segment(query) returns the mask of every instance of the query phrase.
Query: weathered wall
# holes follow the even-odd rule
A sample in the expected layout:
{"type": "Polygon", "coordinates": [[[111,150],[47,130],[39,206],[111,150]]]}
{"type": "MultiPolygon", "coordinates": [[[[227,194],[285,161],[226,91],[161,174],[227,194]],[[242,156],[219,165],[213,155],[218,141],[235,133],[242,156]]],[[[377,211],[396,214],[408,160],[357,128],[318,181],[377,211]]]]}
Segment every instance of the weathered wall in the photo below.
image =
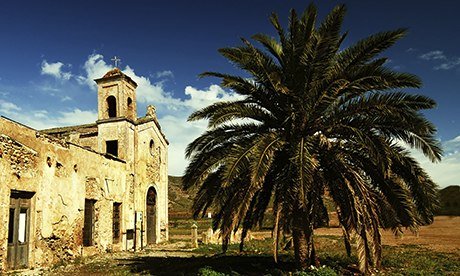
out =
{"type": "MultiPolygon", "coordinates": [[[[110,249],[112,242],[112,210],[113,202],[124,202],[122,208],[122,216],[128,218],[133,212],[133,202],[129,203],[125,198],[130,193],[125,193],[127,173],[125,163],[120,161],[107,159],[100,154],[92,152],[75,145],[55,141],[43,135],[36,137],[36,132],[13,122],[0,118],[0,149],[1,153],[0,162],[1,167],[0,184],[0,220],[3,224],[0,228],[0,255],[3,261],[2,268],[6,267],[6,255],[10,193],[13,190],[36,192],[32,200],[30,230],[29,263],[32,267],[52,264],[62,259],[69,259],[82,254],[82,234],[85,198],[97,199],[96,208],[96,225],[93,248],[87,250],[99,252],[110,249]],[[88,188],[87,179],[94,179],[94,185],[88,188]]],[[[122,224],[122,230],[127,227],[122,224]]]]}
{"type": "Polygon", "coordinates": [[[159,127],[153,107],[149,106],[148,117],[136,118],[135,82],[115,68],[98,81],[98,96],[99,120],[94,124],[56,128],[45,130],[50,136],[4,118],[0,118],[0,253],[1,260],[0,269],[5,271],[7,262],[9,205],[12,190],[33,192],[30,211],[29,252],[29,267],[45,266],[82,255],[87,255],[105,251],[131,249],[134,245],[141,248],[141,235],[143,235],[143,246],[147,245],[146,231],[147,227],[146,204],[147,192],[152,186],[156,191],[155,228],[156,243],[168,240],[168,193],[167,156],[168,144],[159,127]],[[83,246],[83,235],[85,199],[94,200],[94,233],[92,246],[83,246]],[[113,245],[113,203],[121,203],[121,239],[113,245]],[[106,98],[114,95],[117,99],[117,118],[108,118],[106,98]],[[106,154],[106,142],[110,140],[118,140],[118,158],[106,154]],[[134,231],[135,238],[128,240],[128,230],[134,231]],[[128,98],[132,99],[131,108],[128,108],[128,98]],[[136,218],[141,212],[143,217],[136,218]]]}
{"type": "MultiPolygon", "coordinates": [[[[167,143],[161,134],[154,121],[150,121],[141,125],[137,126],[137,139],[138,143],[137,154],[135,169],[136,169],[137,183],[140,188],[139,192],[136,196],[136,204],[140,210],[145,209],[145,204],[147,192],[150,187],[154,187],[157,193],[157,228],[156,232],[157,242],[168,240],[168,186],[167,163],[167,143]],[[150,141],[153,140],[153,149],[150,148],[150,141]]],[[[146,221],[146,212],[143,212],[143,220],[146,221]]],[[[144,230],[146,230],[146,224],[143,223],[144,230]]],[[[145,238],[143,243],[147,244],[145,238]]]]}
{"type": "Polygon", "coordinates": [[[83,147],[89,148],[96,151],[98,150],[98,137],[97,135],[91,136],[87,136],[79,135],[79,137],[74,141],[70,141],[75,143],[82,146],[83,147]]]}
{"type": "Polygon", "coordinates": [[[97,151],[105,153],[107,151],[106,146],[106,141],[114,140],[118,140],[118,158],[125,160],[129,163],[133,162],[134,158],[135,145],[134,138],[134,127],[132,123],[122,119],[120,120],[114,119],[113,121],[109,121],[98,124],[98,147],[97,151]]]}

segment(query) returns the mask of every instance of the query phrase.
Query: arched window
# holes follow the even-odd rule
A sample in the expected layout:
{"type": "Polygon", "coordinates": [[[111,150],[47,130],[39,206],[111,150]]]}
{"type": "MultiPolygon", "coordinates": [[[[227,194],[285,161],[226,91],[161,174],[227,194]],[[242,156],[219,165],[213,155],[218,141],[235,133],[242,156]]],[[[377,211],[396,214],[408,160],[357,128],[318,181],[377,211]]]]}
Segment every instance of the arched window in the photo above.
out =
{"type": "Polygon", "coordinates": [[[133,114],[133,108],[132,99],[129,97],[128,96],[127,103],[128,116],[132,116],[133,114]]]}
{"type": "Polygon", "coordinates": [[[154,139],[150,140],[149,147],[149,151],[152,156],[156,155],[155,154],[155,147],[154,149],[155,144],[153,140],[154,139]]]}
{"type": "Polygon", "coordinates": [[[116,107],[116,98],[114,96],[110,96],[107,98],[108,114],[109,118],[112,118],[117,116],[116,107]]]}

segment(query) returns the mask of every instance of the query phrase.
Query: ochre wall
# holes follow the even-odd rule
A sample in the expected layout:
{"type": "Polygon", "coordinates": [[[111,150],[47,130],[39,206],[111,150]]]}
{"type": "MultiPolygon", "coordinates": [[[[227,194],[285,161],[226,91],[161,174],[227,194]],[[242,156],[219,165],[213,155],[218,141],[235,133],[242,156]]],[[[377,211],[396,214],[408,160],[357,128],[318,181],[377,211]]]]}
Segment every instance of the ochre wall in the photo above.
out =
{"type": "MultiPolygon", "coordinates": [[[[103,155],[63,141],[41,134],[36,131],[0,117],[0,224],[0,256],[2,260],[1,270],[7,269],[6,259],[10,194],[12,190],[35,192],[32,201],[29,240],[29,267],[46,266],[62,260],[71,259],[81,255],[92,254],[109,250],[122,250],[133,246],[133,241],[126,241],[126,229],[134,229],[135,210],[145,213],[146,192],[150,186],[155,186],[158,194],[158,237],[160,237],[160,227],[166,229],[162,238],[156,241],[159,242],[167,239],[167,181],[166,158],[167,146],[164,139],[159,139],[156,127],[153,122],[142,124],[143,129],[139,135],[139,150],[137,163],[107,158],[103,155]],[[82,247],[84,208],[85,198],[95,200],[95,225],[94,246],[82,247]],[[112,245],[112,210],[114,202],[122,203],[122,223],[121,228],[122,236],[120,244],[112,245]],[[159,162],[160,156],[151,156],[148,150],[148,142],[154,135],[155,144],[161,148],[161,166],[159,162]],[[146,142],[147,149],[143,149],[146,142]]],[[[134,151],[137,146],[127,147],[131,159],[135,156],[134,151]]],[[[140,247],[140,228],[137,232],[137,247],[140,247]]],[[[135,133],[133,129],[128,136],[134,142],[135,133]]],[[[144,247],[147,239],[144,237],[144,247]]]]}

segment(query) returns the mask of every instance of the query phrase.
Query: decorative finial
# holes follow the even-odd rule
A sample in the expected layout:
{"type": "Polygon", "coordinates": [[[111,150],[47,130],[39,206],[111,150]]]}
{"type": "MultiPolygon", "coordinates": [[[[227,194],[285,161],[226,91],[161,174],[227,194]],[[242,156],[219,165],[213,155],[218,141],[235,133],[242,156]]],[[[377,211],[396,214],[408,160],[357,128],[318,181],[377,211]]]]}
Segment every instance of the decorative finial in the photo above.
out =
{"type": "Polygon", "coordinates": [[[146,116],[154,118],[156,118],[156,110],[155,106],[151,105],[148,105],[147,108],[146,116]]]}
{"type": "Polygon", "coordinates": [[[121,59],[119,57],[115,56],[110,60],[114,62],[114,63],[115,68],[119,68],[118,67],[121,62],[121,59]]]}

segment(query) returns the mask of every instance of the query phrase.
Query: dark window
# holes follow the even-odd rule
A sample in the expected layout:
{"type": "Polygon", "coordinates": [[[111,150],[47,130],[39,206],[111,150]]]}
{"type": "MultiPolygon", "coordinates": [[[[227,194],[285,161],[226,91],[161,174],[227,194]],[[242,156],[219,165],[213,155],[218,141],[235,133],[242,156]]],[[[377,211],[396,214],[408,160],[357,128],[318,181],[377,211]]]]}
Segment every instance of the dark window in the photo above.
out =
{"type": "Polygon", "coordinates": [[[134,230],[132,229],[127,229],[127,233],[126,237],[127,235],[127,240],[133,240],[134,238],[134,230]]]}
{"type": "Polygon", "coordinates": [[[121,215],[121,203],[113,203],[113,243],[119,243],[120,241],[121,215]]]}
{"type": "Polygon", "coordinates": [[[116,107],[116,98],[114,96],[110,96],[107,98],[108,114],[109,118],[115,117],[117,116],[116,107]]]}
{"type": "Polygon", "coordinates": [[[117,157],[118,157],[118,142],[117,140],[114,140],[110,141],[106,141],[106,153],[111,154],[117,157]]]}
{"type": "Polygon", "coordinates": [[[83,236],[83,245],[85,246],[89,246],[93,245],[94,222],[95,220],[94,207],[95,201],[93,200],[85,199],[84,221],[83,236]]]}
{"type": "Polygon", "coordinates": [[[14,208],[10,208],[9,217],[8,238],[8,243],[13,243],[14,233],[14,226],[15,214],[15,210],[14,208]]]}
{"type": "Polygon", "coordinates": [[[132,116],[133,114],[133,108],[132,99],[129,97],[128,96],[127,102],[128,112],[128,116],[132,116]]]}
{"type": "Polygon", "coordinates": [[[149,151],[152,156],[156,155],[155,154],[155,149],[154,147],[155,145],[153,140],[150,140],[149,147],[149,151]]]}

